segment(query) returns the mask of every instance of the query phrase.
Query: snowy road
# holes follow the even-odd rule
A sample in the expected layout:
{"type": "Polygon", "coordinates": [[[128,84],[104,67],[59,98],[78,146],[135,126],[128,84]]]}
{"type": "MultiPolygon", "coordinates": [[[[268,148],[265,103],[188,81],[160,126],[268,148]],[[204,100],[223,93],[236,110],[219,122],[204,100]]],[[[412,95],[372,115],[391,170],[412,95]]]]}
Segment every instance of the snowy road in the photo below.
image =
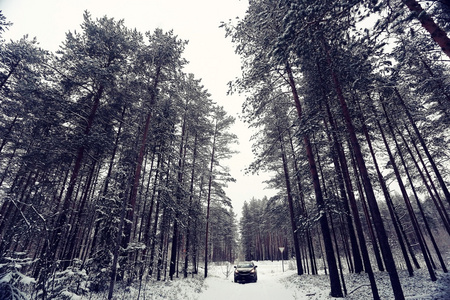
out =
{"type": "Polygon", "coordinates": [[[283,284],[282,279],[287,276],[294,274],[294,271],[290,271],[282,272],[280,262],[280,266],[269,265],[258,265],[258,282],[254,283],[248,283],[242,284],[233,282],[233,274],[231,274],[227,280],[224,276],[210,276],[205,281],[206,289],[199,295],[198,300],[227,300],[231,299],[235,300],[244,299],[295,299],[299,299],[298,291],[292,290],[288,290],[283,284]]]}
{"type": "MultiPolygon", "coordinates": [[[[204,281],[200,292],[193,294],[188,294],[189,297],[177,298],[173,299],[206,300],[251,300],[255,299],[266,300],[277,299],[288,300],[337,300],[343,298],[335,298],[330,296],[329,280],[327,275],[307,275],[297,276],[291,261],[289,268],[285,260],[285,272],[282,271],[281,262],[255,262],[258,266],[258,282],[242,284],[233,282],[232,272],[227,279],[225,275],[226,268],[218,265],[211,268],[210,274],[204,281]]],[[[450,300],[450,274],[437,271],[438,281],[432,282],[429,278],[428,271],[416,269],[414,277],[410,277],[406,270],[401,270],[400,274],[402,286],[406,299],[437,300],[450,300]]],[[[373,299],[372,294],[366,274],[346,274],[346,285],[349,293],[345,298],[350,300],[373,299]]],[[[393,295],[388,274],[384,272],[376,272],[378,290],[382,299],[393,299],[393,295]]]]}

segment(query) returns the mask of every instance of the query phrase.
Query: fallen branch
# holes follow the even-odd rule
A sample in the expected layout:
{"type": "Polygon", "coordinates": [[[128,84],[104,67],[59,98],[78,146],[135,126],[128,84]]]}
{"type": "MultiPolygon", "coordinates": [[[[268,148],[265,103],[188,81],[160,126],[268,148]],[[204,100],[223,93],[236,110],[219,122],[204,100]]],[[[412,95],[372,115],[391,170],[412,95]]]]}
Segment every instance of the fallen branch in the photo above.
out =
{"type": "Polygon", "coordinates": [[[362,287],[369,286],[370,288],[370,285],[362,285],[358,287],[353,290],[346,295],[349,295],[351,294],[362,287]]]}

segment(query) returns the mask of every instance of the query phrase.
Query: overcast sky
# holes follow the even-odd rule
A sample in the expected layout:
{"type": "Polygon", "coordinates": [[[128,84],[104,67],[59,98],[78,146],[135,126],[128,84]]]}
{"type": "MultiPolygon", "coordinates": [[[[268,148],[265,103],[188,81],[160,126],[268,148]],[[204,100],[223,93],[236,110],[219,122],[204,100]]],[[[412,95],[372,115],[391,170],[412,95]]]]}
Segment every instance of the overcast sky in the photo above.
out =
{"type": "Polygon", "coordinates": [[[180,39],[189,40],[183,56],[190,62],[185,71],[194,74],[196,78],[201,79],[205,87],[212,95],[212,100],[225,107],[229,114],[235,116],[237,120],[233,130],[239,137],[238,153],[228,163],[233,177],[237,179],[236,183],[230,183],[226,193],[232,200],[235,213],[240,215],[243,203],[253,197],[260,198],[273,195],[275,191],[267,190],[262,182],[267,176],[256,176],[244,175],[244,169],[253,159],[249,140],[251,133],[238,119],[243,99],[238,96],[227,96],[227,83],[240,75],[240,61],[234,50],[230,39],[225,39],[225,31],[219,27],[221,21],[243,17],[248,5],[248,0],[129,0],[125,1],[107,0],[0,0],[0,8],[7,19],[14,24],[2,36],[7,40],[16,40],[27,34],[31,37],[36,37],[41,47],[54,52],[64,40],[66,32],[75,30],[80,31],[84,10],[89,11],[93,19],[105,16],[119,20],[124,18],[126,27],[134,28],[143,33],[159,27],[166,31],[173,29],[180,39]]]}

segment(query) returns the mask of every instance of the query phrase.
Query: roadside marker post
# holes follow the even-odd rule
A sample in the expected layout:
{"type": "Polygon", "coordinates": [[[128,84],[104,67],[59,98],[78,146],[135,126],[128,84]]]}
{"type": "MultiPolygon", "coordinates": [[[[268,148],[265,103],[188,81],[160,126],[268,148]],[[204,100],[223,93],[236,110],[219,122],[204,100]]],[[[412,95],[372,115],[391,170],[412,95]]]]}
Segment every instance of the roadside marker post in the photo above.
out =
{"type": "Polygon", "coordinates": [[[281,251],[282,261],[282,270],[284,273],[284,260],[283,253],[285,248],[283,247],[279,247],[280,253],[281,251]]]}

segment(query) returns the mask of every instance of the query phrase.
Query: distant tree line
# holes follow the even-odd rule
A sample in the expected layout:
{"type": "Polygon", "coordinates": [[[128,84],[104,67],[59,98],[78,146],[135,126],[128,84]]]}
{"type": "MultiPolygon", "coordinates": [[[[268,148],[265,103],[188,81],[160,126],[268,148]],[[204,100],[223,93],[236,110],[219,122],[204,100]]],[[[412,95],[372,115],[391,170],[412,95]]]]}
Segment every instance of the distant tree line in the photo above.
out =
{"type": "MultiPolygon", "coordinates": [[[[155,30],[144,34],[126,27],[124,22],[105,17],[94,20],[86,11],[80,31],[68,32],[58,51],[54,53],[39,48],[37,41],[26,37],[19,40],[0,43],[0,253],[0,299],[11,297],[10,289],[16,281],[8,279],[26,276],[36,283],[36,299],[54,299],[70,293],[79,295],[87,291],[106,291],[111,300],[116,280],[129,285],[150,278],[157,280],[197,273],[202,266],[207,277],[208,261],[231,261],[235,259],[237,242],[236,217],[223,188],[233,179],[222,162],[234,153],[232,147],[237,137],[229,130],[235,119],[210,99],[210,95],[194,75],[184,73],[183,68],[187,63],[182,55],[186,44],[170,31],[155,30]]],[[[2,14],[0,32],[10,25],[2,14]]]]}
{"type": "Polygon", "coordinates": [[[405,299],[397,268],[406,268],[412,277],[416,268],[425,267],[432,281],[437,280],[437,271],[448,272],[443,251],[448,251],[450,228],[449,209],[450,205],[449,180],[450,95],[449,74],[450,41],[448,37],[450,7],[448,1],[330,1],[263,0],[251,1],[246,15],[236,23],[222,23],[242,60],[242,76],[231,83],[230,92],[241,93],[247,97],[243,107],[247,122],[255,129],[253,149],[257,157],[250,167],[252,171],[272,171],[275,175],[268,183],[281,192],[274,199],[252,200],[244,206],[241,227],[243,249],[246,259],[271,259],[274,247],[284,243],[296,259],[298,274],[317,273],[317,259],[324,252],[325,269],[330,279],[331,297],[343,297],[346,293],[343,272],[367,273],[374,299],[380,299],[373,269],[388,271],[395,299],[405,299]],[[290,242],[270,238],[283,233],[290,242]]]}
{"type": "Polygon", "coordinates": [[[291,248],[292,244],[289,233],[290,233],[288,219],[285,218],[286,213],[285,206],[286,203],[280,203],[271,198],[271,202],[266,196],[262,199],[256,199],[254,198],[249,201],[244,203],[240,225],[242,252],[243,259],[248,261],[257,260],[277,260],[289,258],[288,251],[281,253],[279,247],[291,248]]]}

